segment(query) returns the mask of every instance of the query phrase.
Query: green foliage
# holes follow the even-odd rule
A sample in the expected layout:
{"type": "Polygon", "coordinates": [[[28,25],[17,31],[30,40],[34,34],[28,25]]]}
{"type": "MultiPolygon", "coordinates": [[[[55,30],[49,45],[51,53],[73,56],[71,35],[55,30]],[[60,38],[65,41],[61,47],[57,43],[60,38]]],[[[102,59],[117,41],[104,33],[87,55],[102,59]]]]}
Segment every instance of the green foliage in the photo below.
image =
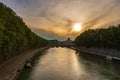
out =
{"type": "Polygon", "coordinates": [[[45,46],[48,44],[48,41],[38,36],[30,30],[20,17],[16,15],[16,13],[10,9],[11,8],[5,6],[4,4],[0,3],[0,56],[5,59],[10,56],[15,55],[26,49],[45,46]]]}
{"type": "Polygon", "coordinates": [[[75,39],[75,44],[79,46],[90,47],[102,48],[111,49],[111,48],[114,49],[120,49],[120,44],[119,46],[120,42],[120,25],[116,25],[118,26],[110,26],[109,28],[105,29],[90,29],[84,32],[75,39]]]}

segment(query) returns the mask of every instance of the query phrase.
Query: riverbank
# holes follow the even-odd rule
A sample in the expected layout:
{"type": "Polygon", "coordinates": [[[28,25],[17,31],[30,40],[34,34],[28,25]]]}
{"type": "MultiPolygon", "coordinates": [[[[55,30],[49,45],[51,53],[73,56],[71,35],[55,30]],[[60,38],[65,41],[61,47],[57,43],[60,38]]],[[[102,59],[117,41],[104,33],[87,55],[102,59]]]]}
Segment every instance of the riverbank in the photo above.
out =
{"type": "Polygon", "coordinates": [[[22,70],[15,80],[30,80],[28,79],[30,74],[31,74],[31,72],[34,68],[38,60],[40,60],[43,55],[45,55],[45,53],[47,49],[43,49],[45,50],[42,50],[36,53],[31,59],[32,68],[27,69],[29,68],[23,68],[22,70]]]}
{"type": "Polygon", "coordinates": [[[38,48],[33,50],[27,51],[25,52],[20,55],[17,56],[7,61],[1,65],[0,66],[0,80],[14,80],[15,78],[22,69],[24,65],[25,60],[32,57],[33,56],[38,52],[43,49],[46,49],[44,48],[38,48]]]}
{"type": "Polygon", "coordinates": [[[78,47],[74,47],[72,48],[78,51],[92,54],[106,57],[106,59],[111,60],[113,59],[120,60],[120,51],[116,50],[112,50],[111,48],[111,50],[107,49],[104,49],[92,48],[78,47]]]}
{"type": "Polygon", "coordinates": [[[24,68],[19,76],[20,77],[16,80],[120,80],[120,69],[119,71],[120,64],[118,62],[114,61],[106,61],[104,57],[93,55],[86,53],[84,53],[80,52],[80,55],[77,55],[78,52],[75,52],[77,51],[69,48],[63,47],[54,47],[52,48],[43,50],[39,52],[33,57],[35,59],[31,59],[31,62],[33,62],[33,67],[29,69],[24,68]],[[43,55],[40,55],[41,54],[43,55]]]}

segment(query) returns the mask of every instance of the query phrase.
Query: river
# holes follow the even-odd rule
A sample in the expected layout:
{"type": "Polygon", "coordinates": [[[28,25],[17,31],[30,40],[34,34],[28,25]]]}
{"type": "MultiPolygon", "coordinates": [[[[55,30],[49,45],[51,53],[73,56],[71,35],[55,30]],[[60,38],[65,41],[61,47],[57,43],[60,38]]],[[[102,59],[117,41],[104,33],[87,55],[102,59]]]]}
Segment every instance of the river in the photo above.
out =
{"type": "Polygon", "coordinates": [[[45,51],[45,55],[44,55],[37,60],[34,67],[32,69],[29,76],[28,80],[120,80],[120,62],[118,61],[108,61],[103,57],[87,54],[85,53],[77,52],[74,50],[68,48],[64,48],[58,47],[60,48],[51,48],[45,51]]]}

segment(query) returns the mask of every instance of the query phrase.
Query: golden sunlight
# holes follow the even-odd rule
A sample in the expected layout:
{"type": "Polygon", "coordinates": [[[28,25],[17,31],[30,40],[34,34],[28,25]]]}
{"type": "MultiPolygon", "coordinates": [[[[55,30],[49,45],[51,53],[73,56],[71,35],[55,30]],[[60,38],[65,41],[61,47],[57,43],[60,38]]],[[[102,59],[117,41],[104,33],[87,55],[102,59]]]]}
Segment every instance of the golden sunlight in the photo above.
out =
{"type": "Polygon", "coordinates": [[[73,30],[76,31],[80,31],[82,28],[82,24],[81,23],[77,23],[73,25],[73,30]]]}

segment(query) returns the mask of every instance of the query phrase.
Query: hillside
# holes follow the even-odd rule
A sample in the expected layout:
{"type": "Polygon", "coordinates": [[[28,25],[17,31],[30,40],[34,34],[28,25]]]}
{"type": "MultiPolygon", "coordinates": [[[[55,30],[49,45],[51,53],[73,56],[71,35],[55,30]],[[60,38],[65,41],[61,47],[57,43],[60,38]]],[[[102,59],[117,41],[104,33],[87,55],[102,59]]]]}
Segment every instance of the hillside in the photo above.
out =
{"type": "Polygon", "coordinates": [[[12,10],[8,7],[1,3],[0,4],[0,62],[9,58],[10,57],[17,55],[25,50],[32,48],[41,47],[46,46],[48,43],[48,41],[38,36],[27,27],[27,26],[19,16],[17,16],[17,14],[12,10]]]}

